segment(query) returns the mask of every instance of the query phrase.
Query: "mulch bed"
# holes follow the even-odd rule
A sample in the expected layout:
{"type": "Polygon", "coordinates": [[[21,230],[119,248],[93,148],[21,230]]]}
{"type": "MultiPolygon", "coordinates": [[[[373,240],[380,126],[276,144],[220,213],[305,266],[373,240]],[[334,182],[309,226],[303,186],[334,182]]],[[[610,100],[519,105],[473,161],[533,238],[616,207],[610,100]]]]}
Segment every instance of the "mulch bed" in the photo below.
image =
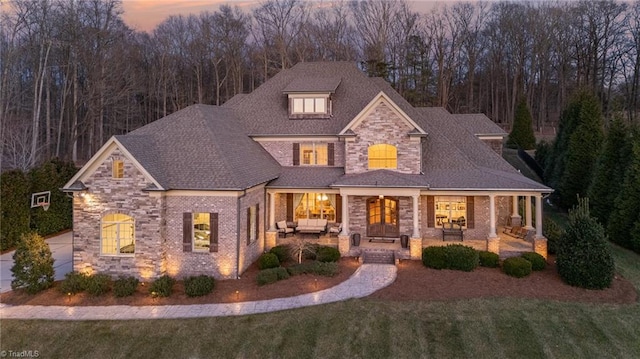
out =
{"type": "MultiPolygon", "coordinates": [[[[392,301],[434,301],[502,297],[529,298],[574,302],[625,304],[635,303],[639,296],[633,284],[617,275],[611,287],[604,290],[587,290],[566,285],[558,275],[551,256],[547,268],[520,279],[507,276],[498,269],[480,267],[472,272],[465,272],[449,270],[435,270],[424,267],[421,261],[402,261],[398,267],[398,277],[394,283],[372,294],[367,298],[392,301]]],[[[36,295],[28,295],[20,291],[10,292],[0,295],[0,302],[15,305],[62,305],[75,306],[98,305],[151,305],[228,303],[289,297],[328,288],[340,283],[353,274],[359,265],[353,258],[343,258],[339,261],[340,273],[334,277],[325,277],[313,275],[301,275],[264,286],[258,286],[255,279],[259,268],[254,264],[237,280],[216,281],[214,292],[206,296],[191,298],[186,296],[181,282],[175,285],[173,294],[166,298],[151,298],[148,291],[148,283],[144,286],[140,285],[136,294],[123,298],[116,298],[110,293],[97,297],[82,293],[69,296],[59,291],[56,286],[36,295]]]]}

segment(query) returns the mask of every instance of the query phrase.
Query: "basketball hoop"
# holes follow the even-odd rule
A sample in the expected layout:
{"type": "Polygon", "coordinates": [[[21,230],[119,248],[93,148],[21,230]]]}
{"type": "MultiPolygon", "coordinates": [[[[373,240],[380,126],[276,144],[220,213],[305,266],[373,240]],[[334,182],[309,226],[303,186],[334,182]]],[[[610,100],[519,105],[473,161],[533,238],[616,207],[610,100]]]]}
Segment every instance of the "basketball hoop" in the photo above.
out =
{"type": "Polygon", "coordinates": [[[46,211],[49,209],[50,205],[50,200],[51,192],[49,191],[45,191],[43,192],[33,193],[32,195],[31,204],[31,208],[41,207],[46,211]]]}
{"type": "Polygon", "coordinates": [[[50,203],[46,202],[42,203],[41,205],[46,212],[49,209],[50,203]]]}

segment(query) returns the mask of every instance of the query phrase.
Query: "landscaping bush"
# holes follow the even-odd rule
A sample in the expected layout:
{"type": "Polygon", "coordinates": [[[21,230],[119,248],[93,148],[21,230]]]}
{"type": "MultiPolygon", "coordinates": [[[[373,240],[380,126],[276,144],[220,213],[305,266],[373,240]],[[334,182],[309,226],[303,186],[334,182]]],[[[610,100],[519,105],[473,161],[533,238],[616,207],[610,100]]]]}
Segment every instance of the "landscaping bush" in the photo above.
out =
{"type": "Polygon", "coordinates": [[[14,290],[24,288],[28,294],[34,294],[52,286],[54,279],[54,270],[53,265],[54,261],[49,247],[44,238],[35,233],[29,233],[21,236],[13,256],[14,264],[11,270],[13,274],[14,278],[11,282],[11,288],[14,290]]]}
{"type": "Polygon", "coordinates": [[[260,286],[276,282],[276,281],[289,278],[288,270],[282,267],[272,268],[261,270],[256,277],[257,283],[260,286]]]}
{"type": "Polygon", "coordinates": [[[487,251],[480,251],[478,252],[479,258],[479,262],[480,266],[484,267],[495,268],[499,267],[500,263],[499,259],[499,255],[495,253],[487,251]]]}
{"type": "Polygon", "coordinates": [[[316,260],[317,258],[317,252],[321,246],[317,243],[313,243],[306,246],[306,248],[303,253],[304,258],[308,260],[316,260]]]}
{"type": "Polygon", "coordinates": [[[322,246],[317,249],[316,256],[316,260],[322,262],[337,262],[340,258],[340,253],[338,249],[333,247],[326,246],[322,246]]]}
{"type": "Polygon", "coordinates": [[[137,278],[130,276],[122,276],[113,282],[113,292],[115,297],[124,297],[133,295],[135,293],[139,283],[139,281],[137,278]]]}
{"type": "Polygon", "coordinates": [[[0,203],[2,204],[0,225],[0,250],[4,250],[15,247],[19,240],[21,235],[29,232],[30,220],[30,186],[27,175],[19,170],[10,170],[2,173],[0,177],[0,203]]]}
{"type": "Polygon", "coordinates": [[[73,219],[72,200],[66,194],[58,189],[64,186],[75,174],[78,170],[72,162],[65,162],[58,159],[52,159],[31,170],[29,174],[31,186],[30,192],[51,191],[50,204],[50,208],[46,211],[39,207],[31,209],[31,227],[42,235],[47,235],[56,233],[62,230],[71,228],[73,219]]]}
{"type": "Polygon", "coordinates": [[[531,273],[532,269],[532,264],[527,260],[521,257],[512,257],[504,260],[502,266],[503,270],[507,275],[512,276],[517,278],[521,278],[527,276],[531,273]]]}
{"type": "Polygon", "coordinates": [[[431,246],[423,249],[422,260],[424,265],[429,268],[438,269],[438,270],[447,268],[447,256],[446,247],[438,246],[431,246]]]}
{"type": "Polygon", "coordinates": [[[269,252],[276,255],[279,261],[279,263],[284,263],[290,260],[291,259],[291,255],[290,254],[291,250],[290,246],[286,245],[280,245],[272,248],[269,252]]]}
{"type": "Polygon", "coordinates": [[[578,204],[569,213],[569,225],[559,242],[556,260],[559,275],[569,285],[590,289],[601,289],[609,287],[613,280],[615,268],[613,258],[610,252],[604,230],[594,217],[590,217],[588,201],[586,198],[578,199],[578,204]]]}
{"type": "Polygon", "coordinates": [[[195,276],[189,277],[184,280],[185,294],[190,297],[193,297],[206,295],[212,292],[214,288],[214,278],[209,276],[203,275],[195,276]]]}
{"type": "Polygon", "coordinates": [[[161,297],[167,297],[171,295],[173,287],[175,283],[175,279],[174,279],[167,275],[164,275],[153,281],[149,289],[150,294],[161,297]]]}
{"type": "Polygon", "coordinates": [[[332,277],[339,273],[339,265],[335,262],[325,262],[313,261],[294,265],[287,268],[288,273],[292,276],[303,274],[314,274],[323,276],[332,277]]]}
{"type": "Polygon", "coordinates": [[[90,294],[96,296],[102,295],[108,291],[110,287],[111,279],[109,275],[103,274],[96,274],[91,276],[86,277],[85,284],[86,282],[86,291],[90,294]]]}
{"type": "Polygon", "coordinates": [[[447,245],[445,250],[446,254],[447,262],[447,269],[466,271],[473,271],[479,264],[479,256],[477,251],[473,247],[466,246],[459,244],[455,244],[451,245],[447,245]]]}
{"type": "Polygon", "coordinates": [[[276,254],[270,253],[264,253],[259,257],[258,262],[258,268],[261,270],[272,268],[280,267],[280,263],[276,254]]]}
{"type": "Polygon", "coordinates": [[[65,274],[65,279],[60,283],[59,289],[62,293],[67,294],[76,294],[81,292],[86,289],[87,281],[87,276],[84,274],[75,271],[65,274]]]}
{"type": "Polygon", "coordinates": [[[531,262],[533,271],[540,271],[546,268],[546,262],[545,258],[541,255],[537,253],[533,252],[526,252],[521,254],[521,257],[531,262]]]}
{"type": "Polygon", "coordinates": [[[549,254],[557,254],[557,247],[560,239],[563,233],[562,228],[554,221],[549,217],[544,217],[543,224],[543,234],[546,239],[547,237],[547,249],[549,254]]]}

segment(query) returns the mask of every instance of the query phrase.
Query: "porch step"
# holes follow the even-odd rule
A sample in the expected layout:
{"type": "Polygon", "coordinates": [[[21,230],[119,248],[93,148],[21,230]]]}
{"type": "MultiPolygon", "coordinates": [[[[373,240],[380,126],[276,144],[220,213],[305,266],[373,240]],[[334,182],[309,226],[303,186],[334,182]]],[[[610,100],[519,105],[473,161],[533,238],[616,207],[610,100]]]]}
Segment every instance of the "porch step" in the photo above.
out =
{"type": "Polygon", "coordinates": [[[395,264],[395,256],[394,251],[375,251],[367,250],[362,253],[363,259],[363,263],[368,264],[395,264]]]}

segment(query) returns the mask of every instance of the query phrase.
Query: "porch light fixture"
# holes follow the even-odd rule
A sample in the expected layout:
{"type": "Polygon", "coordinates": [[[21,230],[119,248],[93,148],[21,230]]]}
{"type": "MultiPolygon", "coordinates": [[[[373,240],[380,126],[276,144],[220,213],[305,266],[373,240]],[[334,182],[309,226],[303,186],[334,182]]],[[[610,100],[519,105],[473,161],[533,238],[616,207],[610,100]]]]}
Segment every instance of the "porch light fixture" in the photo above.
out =
{"type": "Polygon", "coordinates": [[[384,195],[379,195],[379,199],[382,199],[380,200],[384,199],[384,195]]]}

